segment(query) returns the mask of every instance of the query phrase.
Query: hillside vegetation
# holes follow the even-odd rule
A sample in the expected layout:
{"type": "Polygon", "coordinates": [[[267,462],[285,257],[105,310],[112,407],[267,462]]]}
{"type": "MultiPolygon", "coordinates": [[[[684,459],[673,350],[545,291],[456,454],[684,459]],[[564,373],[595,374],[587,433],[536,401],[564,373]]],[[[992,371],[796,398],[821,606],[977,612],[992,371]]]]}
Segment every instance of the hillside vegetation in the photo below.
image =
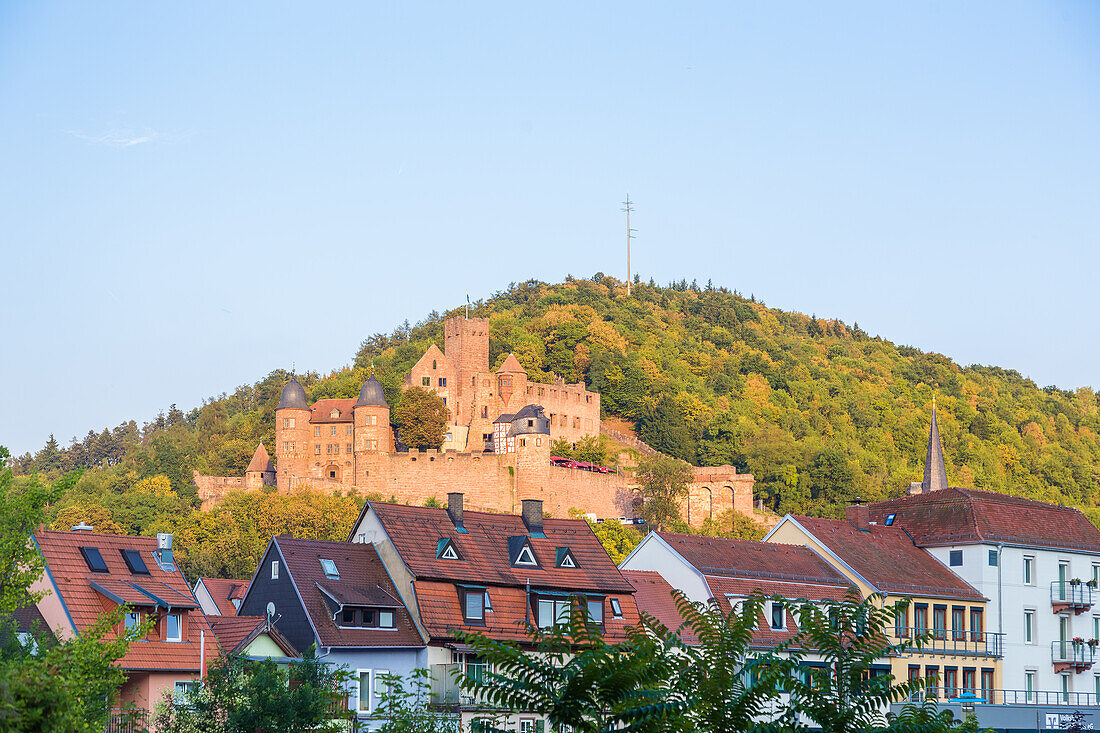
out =
{"type": "MultiPolygon", "coordinates": [[[[664,287],[639,282],[628,299],[622,282],[599,275],[552,285],[534,281],[516,284],[471,308],[470,316],[490,317],[490,361],[495,367],[512,351],[535,380],[583,380],[602,395],[603,411],[633,423],[639,436],[654,447],[698,465],[731,464],[756,476],[756,495],[774,510],[834,516],[851,499],[875,500],[900,495],[911,480],[920,480],[932,398],[936,396],[950,483],[1079,506],[1095,518],[1100,497],[1100,403],[1092,389],[1041,388],[1015,371],[989,366],[959,366],[946,356],[897,345],[844,323],[771,308],[726,289],[681,282],[664,287]]],[[[274,410],[288,373],[278,371],[185,413],[175,407],[140,428],[133,422],[60,446],[54,440],[37,453],[14,460],[17,473],[87,469],[70,495],[108,505],[149,477],[164,475],[182,504],[194,503],[191,470],[220,475],[241,475],[258,441],[273,446],[274,410]]],[[[364,339],[351,365],[324,375],[298,375],[310,398],[354,397],[373,366],[392,406],[400,402],[403,377],[431,342],[443,347],[442,320],[458,309],[364,339]]]]}

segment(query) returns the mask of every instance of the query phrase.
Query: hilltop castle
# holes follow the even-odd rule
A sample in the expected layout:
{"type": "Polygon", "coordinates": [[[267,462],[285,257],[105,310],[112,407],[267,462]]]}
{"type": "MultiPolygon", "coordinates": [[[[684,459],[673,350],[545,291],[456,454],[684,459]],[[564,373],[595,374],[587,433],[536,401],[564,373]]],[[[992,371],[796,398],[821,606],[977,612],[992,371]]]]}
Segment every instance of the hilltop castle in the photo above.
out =
{"type": "MultiPolygon", "coordinates": [[[[383,389],[373,376],[365,381],[357,398],[321,399],[310,405],[302,386],[293,378],[285,385],[275,415],[275,466],[261,444],[244,478],[194,475],[205,508],[217,502],[226,491],[238,488],[253,490],[273,483],[281,494],[300,487],[319,490],[350,489],[416,504],[461,490],[473,509],[514,513],[523,499],[541,499],[553,516],[564,517],[572,507],[603,517],[635,517],[638,499],[632,477],[623,473],[599,473],[551,465],[550,446],[558,438],[574,443],[584,437],[600,435],[600,394],[587,390],[583,382],[546,384],[532,382],[514,355],[509,355],[495,372],[489,369],[489,319],[453,317],[444,322],[444,351],[432,344],[405,377],[405,389],[415,386],[431,390],[443,399],[451,414],[450,427],[441,451],[398,450],[383,389]]],[[[753,517],[751,474],[740,474],[731,466],[696,469],[696,480],[683,507],[686,520],[696,525],[731,508],[753,517]]]]}

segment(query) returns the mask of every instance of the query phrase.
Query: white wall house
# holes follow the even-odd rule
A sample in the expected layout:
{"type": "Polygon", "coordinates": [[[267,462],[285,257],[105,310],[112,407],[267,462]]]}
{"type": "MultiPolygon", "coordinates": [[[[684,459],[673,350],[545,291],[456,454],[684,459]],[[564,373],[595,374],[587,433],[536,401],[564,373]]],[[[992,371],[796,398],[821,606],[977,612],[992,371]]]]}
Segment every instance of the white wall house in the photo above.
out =
{"type": "Polygon", "coordinates": [[[1076,509],[988,492],[949,488],[870,505],[871,520],[904,527],[914,541],[989,599],[987,628],[1004,633],[1003,702],[1012,703],[1100,705],[1100,668],[1094,663],[1099,657],[1097,646],[1088,641],[1100,639],[1100,595],[1089,581],[1100,582],[1100,532],[1076,509]]]}

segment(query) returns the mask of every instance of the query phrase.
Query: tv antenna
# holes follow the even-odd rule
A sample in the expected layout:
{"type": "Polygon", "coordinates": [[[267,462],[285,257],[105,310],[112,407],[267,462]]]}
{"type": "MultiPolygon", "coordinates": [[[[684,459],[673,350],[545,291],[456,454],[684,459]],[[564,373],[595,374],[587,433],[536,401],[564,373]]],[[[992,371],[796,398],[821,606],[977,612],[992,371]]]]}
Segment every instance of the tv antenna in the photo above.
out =
{"type": "Polygon", "coordinates": [[[622,211],[626,213],[626,253],[627,279],[627,292],[628,298],[631,294],[631,285],[632,287],[630,260],[630,244],[636,230],[630,227],[630,214],[634,209],[628,193],[623,205],[622,211]]]}

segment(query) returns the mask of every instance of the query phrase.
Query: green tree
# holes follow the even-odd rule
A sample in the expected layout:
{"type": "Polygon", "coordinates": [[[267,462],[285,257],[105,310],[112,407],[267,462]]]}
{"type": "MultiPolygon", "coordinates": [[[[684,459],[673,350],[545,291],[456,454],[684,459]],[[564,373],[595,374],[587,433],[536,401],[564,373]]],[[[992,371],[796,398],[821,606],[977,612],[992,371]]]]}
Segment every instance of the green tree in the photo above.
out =
{"type": "Polygon", "coordinates": [[[688,464],[675,458],[661,454],[644,457],[635,469],[635,478],[639,485],[639,491],[643,499],[640,513],[647,523],[658,530],[663,530],[681,517],[679,503],[688,496],[689,486],[694,477],[693,468],[688,464]]]}
{"type": "Polygon", "coordinates": [[[270,660],[257,661],[235,657],[220,657],[209,670],[203,683],[180,700],[175,700],[169,692],[157,706],[153,728],[164,733],[254,733],[259,730],[269,733],[300,733],[304,731],[327,733],[346,729],[348,723],[337,718],[337,711],[346,716],[346,696],[342,691],[350,678],[349,673],[318,660],[311,649],[298,661],[283,669],[270,660]]]}
{"type": "Polygon", "coordinates": [[[393,421],[398,426],[401,442],[408,447],[423,450],[440,448],[445,437],[447,424],[451,417],[449,409],[435,392],[418,387],[412,387],[404,391],[399,402],[392,412],[393,421]]]}
{"type": "Polygon", "coordinates": [[[0,446],[0,505],[0,617],[9,615],[16,609],[40,599],[44,593],[28,594],[27,588],[43,574],[44,560],[31,540],[34,530],[45,521],[47,505],[57,500],[79,477],[79,472],[75,472],[52,486],[45,485],[36,476],[22,482],[19,488],[14,487],[12,472],[5,464],[10,455],[6,447],[0,446]]]}
{"type": "Polygon", "coordinates": [[[619,563],[641,542],[642,534],[632,526],[624,525],[619,521],[611,518],[601,522],[594,522],[586,517],[584,512],[575,508],[570,508],[569,513],[570,518],[585,518],[594,533],[609,556],[615,564],[619,563]]]}
{"type": "Polygon", "coordinates": [[[382,683],[382,693],[377,715],[385,721],[379,729],[379,733],[459,733],[459,717],[433,710],[431,706],[431,674],[427,669],[419,668],[413,670],[405,680],[400,675],[384,675],[380,678],[382,683]]]}
{"type": "Polygon", "coordinates": [[[653,408],[643,412],[639,420],[640,438],[653,448],[669,455],[685,460],[695,461],[696,457],[696,441],[689,425],[675,399],[666,394],[661,397],[653,408]]]}

